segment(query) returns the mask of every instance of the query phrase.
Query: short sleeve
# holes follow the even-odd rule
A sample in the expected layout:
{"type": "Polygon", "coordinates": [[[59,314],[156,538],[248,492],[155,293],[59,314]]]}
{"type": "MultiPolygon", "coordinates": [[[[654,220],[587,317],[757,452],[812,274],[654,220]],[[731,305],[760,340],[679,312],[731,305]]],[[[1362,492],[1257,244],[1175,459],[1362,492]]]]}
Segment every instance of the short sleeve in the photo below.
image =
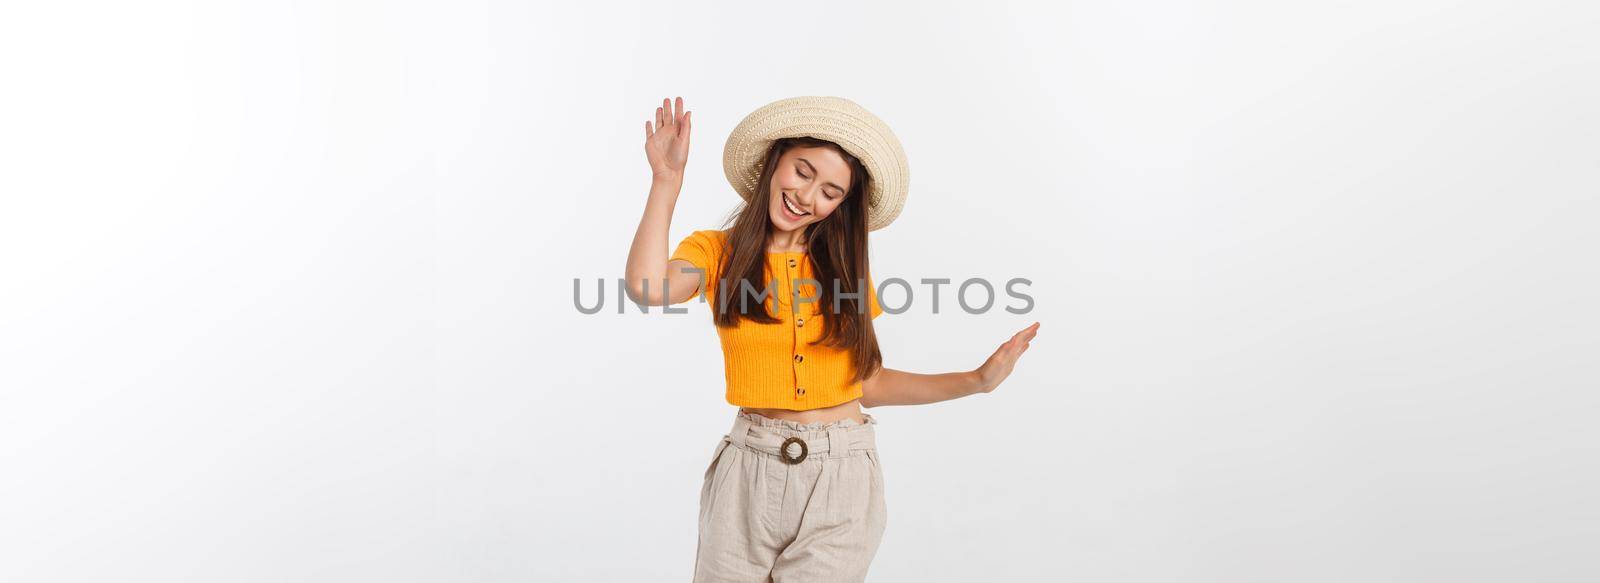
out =
{"type": "Polygon", "coordinates": [[[702,230],[691,233],[679,243],[669,260],[684,260],[703,271],[700,291],[696,295],[704,295],[708,301],[711,297],[708,292],[715,287],[714,283],[718,278],[716,271],[719,265],[723,248],[725,235],[722,231],[712,230],[702,230]]]}
{"type": "Polygon", "coordinates": [[[868,282],[868,288],[869,306],[871,314],[870,318],[875,318],[884,312],[881,305],[876,286],[873,279],[869,275],[868,282]]]}

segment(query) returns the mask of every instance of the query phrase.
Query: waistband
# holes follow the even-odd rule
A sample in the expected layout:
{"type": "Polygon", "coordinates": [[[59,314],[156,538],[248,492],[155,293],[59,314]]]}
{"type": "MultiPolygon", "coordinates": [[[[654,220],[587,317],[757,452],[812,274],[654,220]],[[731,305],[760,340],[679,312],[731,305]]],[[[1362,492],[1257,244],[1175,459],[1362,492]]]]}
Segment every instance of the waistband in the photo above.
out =
{"type": "Polygon", "coordinates": [[[875,450],[875,427],[879,423],[872,415],[864,413],[865,422],[848,419],[832,422],[801,423],[772,418],[739,410],[736,414],[732,430],[723,438],[736,446],[779,457],[790,463],[796,463],[814,457],[821,459],[847,457],[852,451],[875,450]],[[785,442],[789,444],[787,454],[783,451],[785,442]]]}

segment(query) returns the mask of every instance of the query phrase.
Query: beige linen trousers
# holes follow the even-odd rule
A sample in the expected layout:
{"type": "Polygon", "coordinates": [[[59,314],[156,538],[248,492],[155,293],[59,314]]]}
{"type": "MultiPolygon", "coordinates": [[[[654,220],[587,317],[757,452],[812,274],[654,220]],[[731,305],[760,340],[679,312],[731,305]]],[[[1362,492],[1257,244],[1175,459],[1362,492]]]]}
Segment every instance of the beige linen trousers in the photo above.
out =
{"type": "Polygon", "coordinates": [[[883,495],[883,479],[875,444],[876,418],[864,413],[864,422],[848,419],[835,422],[802,424],[741,411],[736,414],[733,428],[718,444],[705,474],[700,498],[699,533],[693,579],[694,583],[756,583],[863,582],[886,526],[887,511],[883,495]]]}

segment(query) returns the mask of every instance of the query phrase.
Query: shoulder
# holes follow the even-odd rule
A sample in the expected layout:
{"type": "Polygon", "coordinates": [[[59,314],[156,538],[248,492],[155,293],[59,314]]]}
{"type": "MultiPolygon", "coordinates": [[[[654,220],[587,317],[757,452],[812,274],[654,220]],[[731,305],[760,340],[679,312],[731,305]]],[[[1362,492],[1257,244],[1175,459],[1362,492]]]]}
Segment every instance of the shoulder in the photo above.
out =
{"type": "Polygon", "coordinates": [[[698,230],[693,231],[684,238],[683,241],[691,241],[699,243],[712,243],[710,242],[720,243],[726,241],[728,236],[725,231],[712,229],[698,230]]]}
{"type": "Polygon", "coordinates": [[[719,252],[726,248],[728,238],[728,234],[724,230],[708,229],[694,231],[684,240],[701,246],[710,252],[719,252]]]}
{"type": "Polygon", "coordinates": [[[727,234],[719,230],[696,230],[681,240],[670,259],[680,259],[704,267],[709,267],[717,262],[723,253],[726,245],[727,234]]]}

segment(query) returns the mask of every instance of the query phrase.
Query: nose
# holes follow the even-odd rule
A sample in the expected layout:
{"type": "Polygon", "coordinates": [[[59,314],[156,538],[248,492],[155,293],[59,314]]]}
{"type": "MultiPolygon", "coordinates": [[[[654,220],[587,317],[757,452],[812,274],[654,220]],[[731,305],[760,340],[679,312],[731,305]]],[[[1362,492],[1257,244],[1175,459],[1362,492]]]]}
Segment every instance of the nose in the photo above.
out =
{"type": "Polygon", "coordinates": [[[817,190],[821,187],[814,185],[808,188],[804,188],[797,191],[795,197],[795,201],[803,206],[808,210],[811,208],[813,199],[815,200],[817,190]]]}

